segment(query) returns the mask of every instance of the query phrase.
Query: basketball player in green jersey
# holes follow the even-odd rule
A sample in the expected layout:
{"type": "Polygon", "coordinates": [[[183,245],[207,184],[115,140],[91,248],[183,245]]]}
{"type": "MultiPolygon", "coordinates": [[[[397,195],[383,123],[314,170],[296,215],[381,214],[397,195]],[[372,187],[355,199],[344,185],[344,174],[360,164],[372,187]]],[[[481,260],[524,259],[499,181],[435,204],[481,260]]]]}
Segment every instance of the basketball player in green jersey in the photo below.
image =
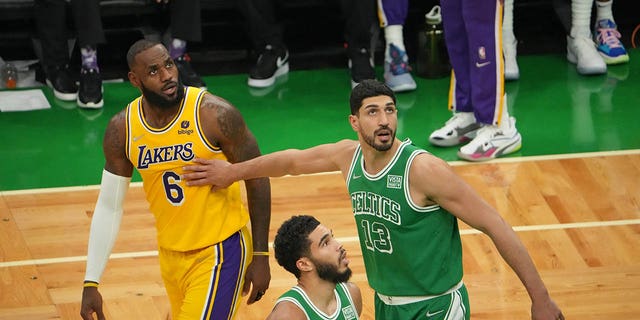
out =
{"type": "Polygon", "coordinates": [[[358,319],[362,309],[362,302],[360,290],[354,283],[348,281],[352,272],[348,266],[349,262],[345,249],[333,236],[332,231],[311,216],[301,215],[292,217],[283,223],[277,232],[274,242],[275,257],[280,265],[288,271],[295,275],[298,280],[297,285],[286,292],[277,300],[275,306],[267,320],[285,319],[290,320],[345,320],[358,319]]]}
{"type": "Polygon", "coordinates": [[[525,287],[532,302],[531,311],[533,319],[555,320],[563,318],[562,312],[551,298],[528,252],[513,230],[491,206],[454,172],[446,162],[412,145],[410,140],[401,141],[395,137],[397,126],[397,112],[395,95],[386,85],[374,80],[365,80],[353,89],[350,99],[351,113],[349,120],[351,127],[357,134],[359,140],[344,140],[303,150],[284,150],[233,164],[223,161],[195,159],[198,164],[185,167],[187,185],[211,185],[214,190],[243,179],[341,171],[350,193],[369,284],[375,291],[375,319],[470,319],[467,290],[462,280],[462,247],[457,223],[458,219],[488,235],[492,240],[503,258],[515,272],[525,287]]]}

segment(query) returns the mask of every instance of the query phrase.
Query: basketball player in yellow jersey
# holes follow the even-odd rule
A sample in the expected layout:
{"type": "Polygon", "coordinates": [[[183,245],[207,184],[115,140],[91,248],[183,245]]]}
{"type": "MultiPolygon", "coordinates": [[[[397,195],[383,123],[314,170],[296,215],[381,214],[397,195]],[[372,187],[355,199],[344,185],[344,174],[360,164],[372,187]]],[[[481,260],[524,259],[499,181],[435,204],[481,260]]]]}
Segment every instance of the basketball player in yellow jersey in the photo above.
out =
{"type": "Polygon", "coordinates": [[[182,179],[182,168],[196,157],[241,162],[261,155],[256,140],[246,125],[238,110],[225,100],[197,88],[182,86],[176,66],[163,45],[147,40],[140,40],[133,44],[127,54],[130,82],[141,91],[142,95],[113,117],[106,128],[103,145],[106,160],[100,190],[91,225],[81,311],[82,319],[89,320],[95,312],[99,319],[104,319],[101,296],[98,286],[120,226],[123,202],[134,168],[141,174],[146,197],[156,221],[157,237],[161,272],[171,305],[172,320],[213,319],[234,319],[242,295],[249,293],[248,304],[258,301],[269,287],[270,273],[268,258],[268,234],[270,218],[270,186],[268,178],[245,180],[248,210],[244,208],[238,183],[213,193],[209,186],[197,187],[187,186],[182,179]],[[251,233],[246,228],[250,219],[251,233]]]}

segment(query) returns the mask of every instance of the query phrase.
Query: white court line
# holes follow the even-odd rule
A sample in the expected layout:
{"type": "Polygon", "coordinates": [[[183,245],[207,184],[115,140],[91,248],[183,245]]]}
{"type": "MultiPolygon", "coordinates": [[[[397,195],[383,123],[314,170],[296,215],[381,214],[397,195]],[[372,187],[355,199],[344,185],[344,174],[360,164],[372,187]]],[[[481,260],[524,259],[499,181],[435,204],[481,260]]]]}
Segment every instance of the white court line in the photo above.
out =
{"type": "Polygon", "coordinates": [[[631,149],[629,150],[620,150],[596,152],[575,153],[537,156],[517,157],[510,157],[494,159],[488,162],[479,162],[457,161],[449,161],[448,163],[453,166],[474,165],[496,163],[515,163],[535,161],[560,160],[566,159],[599,157],[612,156],[631,155],[640,154],[640,149],[631,149]]]}
{"type": "MultiPolygon", "coordinates": [[[[568,229],[576,229],[598,227],[605,227],[640,224],[640,219],[629,219],[625,220],[600,221],[588,222],[569,223],[559,224],[538,225],[528,226],[514,226],[513,229],[517,232],[568,229]]],[[[75,256],[71,257],[26,260],[16,261],[0,262],[0,268],[21,266],[40,265],[60,263],[64,263],[86,261],[87,256],[75,256]]],[[[158,255],[158,251],[141,251],[137,252],[133,252],[117,253],[111,254],[110,259],[132,258],[139,257],[150,257],[158,255]]],[[[358,237],[339,237],[336,239],[342,243],[346,243],[359,242],[358,237]]],[[[475,229],[464,229],[459,231],[461,235],[479,234],[481,232],[475,229]]],[[[268,245],[272,248],[272,242],[268,245]]]]}
{"type": "MultiPolygon", "coordinates": [[[[577,153],[539,156],[515,157],[500,158],[485,162],[450,161],[448,163],[452,166],[479,165],[497,163],[516,163],[536,161],[555,160],[596,157],[615,156],[640,154],[640,149],[632,149],[628,150],[609,151],[597,152],[577,153]]],[[[87,186],[61,187],[50,188],[32,189],[6,191],[0,191],[0,196],[7,195],[19,195],[39,193],[71,192],[74,191],[99,190],[100,185],[91,185],[87,186]]],[[[298,176],[312,176],[319,175],[340,174],[339,170],[332,172],[327,172],[312,174],[304,174],[298,176]]],[[[130,185],[132,187],[142,187],[142,182],[135,182],[130,185]]],[[[288,175],[286,177],[293,177],[288,175]]]]}

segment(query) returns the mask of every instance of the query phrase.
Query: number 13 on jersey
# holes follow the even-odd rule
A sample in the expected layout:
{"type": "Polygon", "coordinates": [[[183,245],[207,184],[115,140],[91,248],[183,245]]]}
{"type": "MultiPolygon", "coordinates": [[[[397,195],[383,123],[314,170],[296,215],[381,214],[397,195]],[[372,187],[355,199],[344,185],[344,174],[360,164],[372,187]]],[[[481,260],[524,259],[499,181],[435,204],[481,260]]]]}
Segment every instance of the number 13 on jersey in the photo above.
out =
{"type": "Polygon", "coordinates": [[[367,248],[372,251],[378,251],[391,254],[393,252],[393,248],[392,243],[390,237],[390,233],[387,227],[383,223],[377,222],[371,222],[367,220],[361,220],[360,224],[360,228],[362,228],[364,237],[365,237],[364,242],[367,248]]]}

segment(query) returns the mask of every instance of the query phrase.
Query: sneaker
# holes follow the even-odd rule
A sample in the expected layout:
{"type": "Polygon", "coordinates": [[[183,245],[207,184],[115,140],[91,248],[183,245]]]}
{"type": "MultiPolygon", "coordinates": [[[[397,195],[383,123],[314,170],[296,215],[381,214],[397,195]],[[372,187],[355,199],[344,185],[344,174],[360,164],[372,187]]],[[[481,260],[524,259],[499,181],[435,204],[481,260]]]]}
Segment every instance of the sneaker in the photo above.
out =
{"type": "Polygon", "coordinates": [[[64,101],[75,101],[77,97],[78,87],[74,79],[72,79],[68,65],[66,65],[61,67],[57,66],[55,67],[47,68],[46,75],[46,83],[49,87],[53,89],[54,95],[57,98],[64,101]]]}
{"type": "Polygon", "coordinates": [[[364,48],[356,49],[349,50],[349,58],[348,65],[351,72],[351,87],[353,88],[362,81],[368,79],[375,79],[374,63],[371,55],[368,49],[364,48]]]}
{"type": "Polygon", "coordinates": [[[479,123],[477,123],[473,112],[455,112],[453,116],[447,121],[443,127],[434,131],[429,138],[430,143],[437,146],[445,147],[458,145],[469,141],[475,137],[477,130],[481,127],[479,123]]]}
{"type": "Polygon", "coordinates": [[[572,37],[567,35],[567,58],[569,62],[576,64],[578,73],[585,75],[589,75],[602,74],[606,73],[607,68],[605,63],[601,56],[599,55],[594,42],[589,37],[581,36],[572,37]]]}
{"type": "Polygon", "coordinates": [[[595,39],[598,51],[606,64],[614,64],[625,63],[629,61],[629,56],[622,43],[620,40],[621,36],[615,23],[608,19],[599,20],[595,29],[595,39]]]}
{"type": "Polygon", "coordinates": [[[98,109],[103,107],[103,89],[101,76],[98,70],[94,69],[88,69],[82,68],[80,72],[80,81],[79,90],[77,98],[78,107],[92,109],[98,109]]]}
{"type": "Polygon", "coordinates": [[[186,86],[196,87],[201,89],[206,90],[206,85],[205,83],[192,67],[190,63],[191,59],[188,54],[184,54],[178,57],[174,60],[178,70],[181,81],[186,86]]]}
{"type": "Polygon", "coordinates": [[[511,116],[508,123],[504,129],[496,125],[486,125],[479,129],[476,136],[471,142],[460,149],[457,154],[460,158],[470,161],[484,161],[489,160],[518,151],[521,147],[522,139],[520,134],[515,127],[515,119],[511,116]]]}
{"type": "Polygon", "coordinates": [[[261,88],[265,88],[274,85],[276,78],[286,74],[289,72],[289,62],[288,64],[289,55],[288,50],[282,46],[276,47],[271,45],[267,45],[259,56],[255,65],[251,70],[249,75],[248,84],[250,87],[261,88]]]}
{"type": "Polygon", "coordinates": [[[282,99],[282,95],[288,91],[287,87],[282,85],[288,82],[289,74],[284,74],[284,75],[276,77],[274,84],[271,86],[262,88],[256,87],[248,86],[248,91],[251,96],[257,97],[261,97],[266,96],[272,93],[280,100],[282,99]]]}
{"type": "Polygon", "coordinates": [[[410,74],[411,68],[408,62],[408,57],[405,51],[400,50],[399,48],[392,43],[389,43],[389,55],[388,59],[385,59],[384,66],[384,77],[386,85],[395,92],[411,91],[416,89],[416,83],[410,74]]]}
{"type": "Polygon", "coordinates": [[[507,41],[503,42],[503,51],[505,64],[504,65],[504,74],[505,80],[519,80],[519,68],[517,62],[517,40],[513,39],[512,41],[507,41]]]}

